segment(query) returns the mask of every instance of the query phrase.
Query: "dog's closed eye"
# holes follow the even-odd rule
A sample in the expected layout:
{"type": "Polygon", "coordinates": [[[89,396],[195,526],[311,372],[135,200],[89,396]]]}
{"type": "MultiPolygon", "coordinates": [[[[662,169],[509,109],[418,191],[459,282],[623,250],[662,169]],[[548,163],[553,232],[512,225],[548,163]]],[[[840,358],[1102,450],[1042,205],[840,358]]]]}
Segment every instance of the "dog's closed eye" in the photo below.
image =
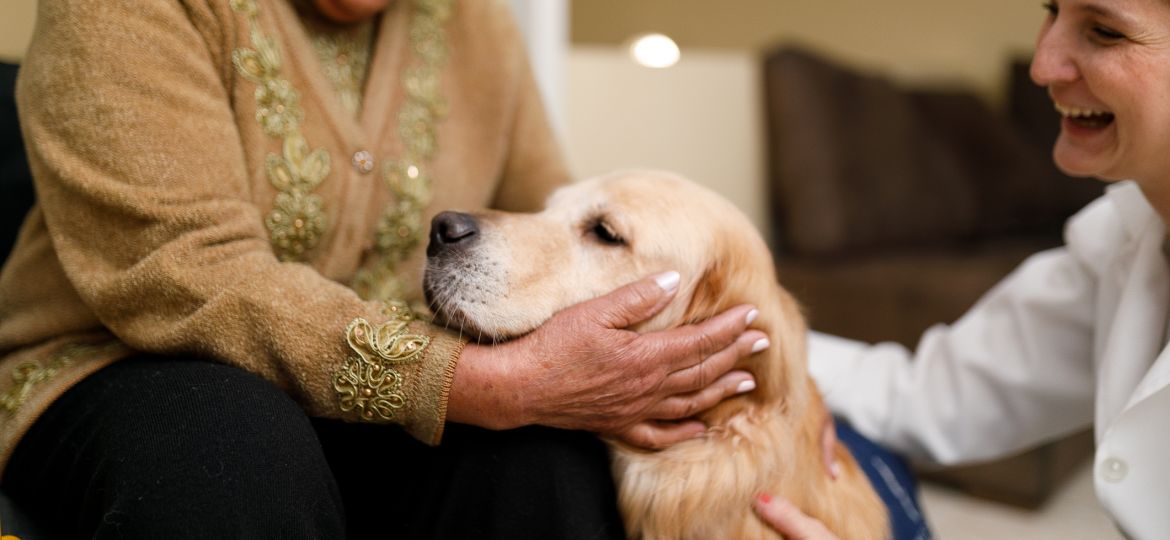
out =
{"type": "Polygon", "coordinates": [[[598,217],[589,221],[585,231],[585,235],[604,245],[611,246],[624,246],[628,244],[625,238],[610,224],[606,221],[604,217],[598,217]]]}

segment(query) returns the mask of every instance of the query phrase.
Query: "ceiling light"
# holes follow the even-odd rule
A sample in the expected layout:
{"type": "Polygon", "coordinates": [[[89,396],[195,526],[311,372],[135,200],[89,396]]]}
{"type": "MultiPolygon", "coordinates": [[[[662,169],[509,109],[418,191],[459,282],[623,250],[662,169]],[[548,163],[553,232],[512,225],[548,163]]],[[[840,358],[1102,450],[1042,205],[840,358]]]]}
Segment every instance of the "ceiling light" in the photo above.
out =
{"type": "Polygon", "coordinates": [[[644,66],[654,68],[666,68],[672,66],[680,60],[680,49],[672,39],[665,35],[657,33],[653,33],[637,37],[630,46],[630,54],[636,62],[644,66]]]}

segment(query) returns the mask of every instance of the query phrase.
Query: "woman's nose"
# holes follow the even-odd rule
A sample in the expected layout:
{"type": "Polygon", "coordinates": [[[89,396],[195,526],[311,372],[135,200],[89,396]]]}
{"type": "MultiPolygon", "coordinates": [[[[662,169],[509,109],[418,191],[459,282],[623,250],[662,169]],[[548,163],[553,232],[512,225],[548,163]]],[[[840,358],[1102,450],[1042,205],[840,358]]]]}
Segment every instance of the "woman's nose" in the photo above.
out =
{"type": "Polygon", "coordinates": [[[1032,60],[1030,68],[1030,76],[1037,85],[1044,86],[1075,81],[1079,76],[1079,70],[1073,55],[1072,44],[1063,28],[1051,21],[1041,31],[1032,60]]]}

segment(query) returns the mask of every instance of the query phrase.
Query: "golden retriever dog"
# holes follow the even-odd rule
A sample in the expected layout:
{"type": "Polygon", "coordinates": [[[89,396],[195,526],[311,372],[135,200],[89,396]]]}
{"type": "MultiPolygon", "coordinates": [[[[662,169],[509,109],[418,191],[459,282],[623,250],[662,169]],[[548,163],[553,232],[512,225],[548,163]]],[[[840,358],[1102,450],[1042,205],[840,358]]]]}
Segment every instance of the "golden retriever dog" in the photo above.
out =
{"type": "Polygon", "coordinates": [[[456,247],[430,245],[424,286],[437,320],[489,341],[524,335],[560,310],[656,272],[676,270],[682,274],[677,297],[661,312],[635,329],[651,331],[703,320],[733,306],[748,303],[758,306],[759,315],[752,326],[767,333],[775,345],[742,361],[738,368],[753,372],[758,385],[755,391],[731,398],[698,416],[710,427],[708,436],[651,452],[611,442],[621,512],[630,538],[698,540],[780,538],[751,513],[752,500],[761,491],[783,495],[845,540],[883,539],[889,536],[886,509],[847,450],[839,443],[835,451],[842,470],[835,481],[826,474],[820,438],[827,412],[807,371],[804,319],[795,301],[778,283],[769,249],[746,217],[730,203],[714,193],[677,176],[657,171],[626,171],[588,180],[558,190],[539,214],[512,214],[490,211],[471,214],[446,213],[436,216],[433,227],[470,228],[475,238],[456,247]]]}

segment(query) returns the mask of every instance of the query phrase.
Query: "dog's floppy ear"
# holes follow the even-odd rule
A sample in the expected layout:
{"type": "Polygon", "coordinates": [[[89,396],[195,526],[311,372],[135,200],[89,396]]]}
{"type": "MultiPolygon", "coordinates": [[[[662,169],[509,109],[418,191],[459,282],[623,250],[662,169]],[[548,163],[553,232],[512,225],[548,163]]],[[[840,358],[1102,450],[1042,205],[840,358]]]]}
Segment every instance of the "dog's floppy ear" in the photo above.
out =
{"type": "MultiPolygon", "coordinates": [[[[718,234],[723,239],[708,256],[707,264],[695,283],[689,304],[684,313],[683,320],[687,323],[701,322],[712,317],[737,304],[760,301],[757,297],[762,290],[757,282],[759,277],[758,264],[753,264],[752,253],[756,246],[752,246],[746,236],[730,232],[718,234]]],[[[767,282],[774,283],[776,278],[769,276],[767,282]]]]}
{"type": "Polygon", "coordinates": [[[737,304],[760,302],[759,296],[763,290],[760,280],[766,277],[762,283],[775,284],[775,279],[771,274],[772,268],[769,263],[766,272],[761,272],[762,268],[756,258],[761,250],[766,250],[762,241],[753,242],[753,236],[743,234],[731,228],[711,233],[719,239],[707,255],[707,265],[695,283],[692,295],[683,320],[690,323],[706,320],[737,304]]]}
{"type": "Polygon", "coordinates": [[[683,321],[689,324],[703,321],[719,313],[728,307],[728,265],[719,259],[711,262],[697,280],[689,304],[684,313],[683,321]]]}

